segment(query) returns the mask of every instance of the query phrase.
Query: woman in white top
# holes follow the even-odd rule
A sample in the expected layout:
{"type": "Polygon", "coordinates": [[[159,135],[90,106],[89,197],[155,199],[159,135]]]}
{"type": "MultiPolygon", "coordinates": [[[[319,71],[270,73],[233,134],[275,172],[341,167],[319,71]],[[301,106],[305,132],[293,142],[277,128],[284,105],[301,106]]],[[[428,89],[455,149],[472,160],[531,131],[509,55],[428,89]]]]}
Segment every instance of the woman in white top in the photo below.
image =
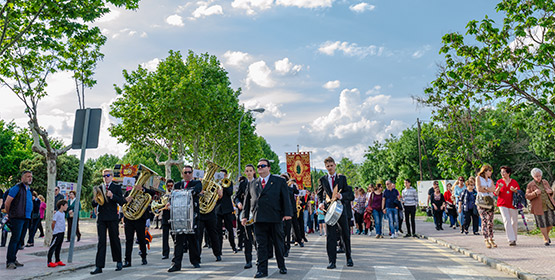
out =
{"type": "MultiPolygon", "coordinates": [[[[487,248],[498,247],[494,241],[493,236],[493,228],[494,208],[493,202],[491,208],[487,207],[482,207],[478,206],[478,211],[480,215],[482,222],[482,232],[484,236],[485,240],[485,244],[487,248]]],[[[493,201],[493,192],[495,191],[495,187],[492,179],[491,178],[493,167],[488,164],[484,164],[481,169],[477,176],[477,187],[478,197],[483,196],[481,197],[487,196],[491,198],[492,203],[493,201]]]]}

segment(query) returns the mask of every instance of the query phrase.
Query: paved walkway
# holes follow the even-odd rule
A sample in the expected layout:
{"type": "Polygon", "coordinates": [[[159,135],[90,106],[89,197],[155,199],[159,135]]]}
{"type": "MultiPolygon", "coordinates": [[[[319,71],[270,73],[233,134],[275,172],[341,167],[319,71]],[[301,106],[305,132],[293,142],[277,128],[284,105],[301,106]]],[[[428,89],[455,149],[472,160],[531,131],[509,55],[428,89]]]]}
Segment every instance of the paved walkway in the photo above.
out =
{"type": "MultiPolygon", "coordinates": [[[[37,275],[43,275],[52,269],[46,267],[47,261],[47,255],[48,247],[44,245],[44,238],[38,238],[38,231],[35,239],[35,243],[34,247],[26,247],[24,250],[18,251],[17,260],[25,265],[14,270],[7,270],[5,265],[7,246],[0,248],[0,275],[2,275],[2,279],[30,279],[37,275]]],[[[79,242],[75,242],[75,250],[82,250],[95,248],[98,240],[97,236],[95,220],[80,220],[80,230],[82,234],[82,238],[79,242]]],[[[68,265],[63,270],[73,270],[85,267],[91,266],[91,259],[85,259],[82,260],[76,257],[71,264],[67,263],[67,253],[69,249],[69,242],[63,242],[61,258],[63,262],[68,265]]],[[[161,235],[161,230],[157,229],[151,228],[151,233],[154,237],[161,235]]],[[[124,233],[123,228],[120,224],[120,239],[124,245],[124,233]]],[[[111,254],[108,248],[106,258],[107,264],[111,263],[111,254]]],[[[8,235],[8,242],[10,237],[12,235],[8,235]]]]}
{"type": "MultiPolygon", "coordinates": [[[[476,254],[480,254],[488,258],[493,259],[525,272],[531,273],[543,278],[555,279],[555,244],[545,247],[542,236],[534,236],[518,235],[517,246],[510,247],[502,225],[495,228],[497,228],[494,232],[494,238],[499,247],[491,249],[485,248],[484,239],[482,235],[473,236],[471,231],[468,236],[460,233],[460,228],[454,230],[447,225],[443,225],[444,231],[437,231],[433,222],[424,222],[424,217],[417,217],[417,233],[424,235],[433,239],[440,240],[455,246],[460,247],[476,254]]],[[[528,227],[532,230],[536,228],[532,218],[527,216],[528,227]]],[[[519,229],[524,229],[523,225],[519,225],[519,229]]],[[[496,215],[495,218],[501,220],[500,216],[496,215]]],[[[519,216],[519,221],[521,224],[522,220],[519,216]]],[[[407,229],[404,225],[403,229],[407,229]]]]}

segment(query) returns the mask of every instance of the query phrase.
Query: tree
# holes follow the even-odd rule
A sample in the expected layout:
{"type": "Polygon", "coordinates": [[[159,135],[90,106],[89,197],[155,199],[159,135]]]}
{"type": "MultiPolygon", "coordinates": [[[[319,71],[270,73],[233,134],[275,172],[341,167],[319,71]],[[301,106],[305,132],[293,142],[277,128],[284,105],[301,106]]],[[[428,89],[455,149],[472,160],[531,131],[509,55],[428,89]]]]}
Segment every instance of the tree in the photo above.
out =
{"type": "Polygon", "coordinates": [[[258,158],[255,158],[253,162],[256,161],[257,163],[260,158],[265,158],[271,161],[272,161],[272,165],[271,172],[273,174],[281,174],[280,163],[278,155],[272,150],[270,144],[268,143],[267,142],[265,138],[261,136],[258,136],[258,143],[260,147],[261,152],[258,158]]]}
{"type": "Polygon", "coordinates": [[[238,137],[236,129],[243,114],[246,114],[241,125],[241,141],[244,154],[249,155],[249,149],[259,149],[254,130],[254,119],[251,113],[245,113],[245,109],[239,105],[240,90],[231,90],[229,78],[216,57],[208,54],[197,55],[190,51],[185,61],[179,51],[169,51],[169,56],[158,65],[156,71],[150,73],[140,65],[136,71],[129,72],[125,69],[123,73],[126,83],[121,87],[115,86],[116,91],[121,97],[111,105],[111,115],[120,119],[121,123],[115,125],[110,128],[112,136],[138,150],[146,148],[156,155],[156,164],[165,166],[165,176],[171,178],[171,166],[181,165],[186,161],[191,161],[194,168],[200,168],[208,159],[232,171],[236,165],[237,153],[236,147],[238,137]]]}
{"type": "Polygon", "coordinates": [[[496,24],[494,20],[487,17],[480,21],[474,20],[469,22],[466,28],[472,43],[466,43],[464,36],[458,33],[450,33],[442,37],[444,45],[440,52],[445,54],[445,66],[441,68],[441,73],[425,93],[446,97],[469,106],[470,99],[480,105],[500,99],[508,101],[509,109],[517,111],[529,106],[541,109],[549,116],[550,121],[547,125],[552,130],[555,117],[553,106],[555,104],[554,87],[555,66],[554,61],[555,39],[555,5],[554,1],[536,0],[503,0],[497,6],[497,11],[504,14],[503,24],[496,24]]]}
{"type": "Polygon", "coordinates": [[[361,167],[360,166],[354,163],[349,158],[343,157],[337,164],[337,173],[345,175],[347,178],[347,182],[349,186],[356,187],[354,186],[361,187],[362,183],[360,179],[360,174],[357,170],[361,167]]]}
{"type": "MultiPolygon", "coordinates": [[[[70,148],[69,146],[55,148],[50,141],[47,131],[39,125],[38,103],[46,95],[47,79],[50,74],[59,71],[73,71],[76,81],[80,81],[87,86],[94,84],[92,77],[94,67],[101,56],[98,51],[99,47],[106,41],[97,27],[92,28],[87,25],[109,11],[108,2],[117,6],[137,7],[138,0],[74,1],[32,1],[6,1],[2,6],[0,24],[3,30],[0,40],[0,82],[7,87],[24,103],[30,129],[33,139],[33,151],[45,156],[48,173],[48,187],[46,221],[47,225],[51,222],[54,206],[54,190],[57,170],[56,159],[70,148]],[[84,50],[78,53],[77,49],[84,50]]],[[[46,226],[45,245],[50,243],[52,228],[46,226]]]]}
{"type": "Polygon", "coordinates": [[[0,187],[6,189],[14,185],[19,178],[19,167],[21,162],[26,159],[32,158],[33,154],[31,149],[32,141],[28,131],[20,128],[13,122],[7,122],[3,120],[0,120],[0,163],[0,187]]]}

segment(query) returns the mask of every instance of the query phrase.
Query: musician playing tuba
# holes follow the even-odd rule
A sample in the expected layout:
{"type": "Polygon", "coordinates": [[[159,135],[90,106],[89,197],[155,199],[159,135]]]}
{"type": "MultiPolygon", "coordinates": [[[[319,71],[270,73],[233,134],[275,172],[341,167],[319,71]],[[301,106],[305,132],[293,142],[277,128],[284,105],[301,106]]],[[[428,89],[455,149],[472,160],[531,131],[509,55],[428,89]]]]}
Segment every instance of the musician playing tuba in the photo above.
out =
{"type": "MultiPolygon", "coordinates": [[[[143,209],[141,216],[133,220],[125,216],[124,219],[124,227],[126,243],[125,250],[125,259],[123,267],[131,267],[132,252],[134,245],[134,237],[136,232],[140,250],[140,254],[142,261],[142,265],[146,265],[148,263],[146,258],[147,254],[146,247],[145,235],[146,221],[150,214],[148,209],[143,209]]],[[[146,193],[151,196],[155,196],[155,191],[146,188],[140,183],[144,180],[137,180],[138,184],[135,185],[132,190],[128,190],[124,195],[127,204],[131,204],[136,197],[146,193]]],[[[148,202],[146,208],[149,208],[148,202]]]]}
{"type": "Polygon", "coordinates": [[[337,230],[339,226],[339,231],[342,237],[341,240],[344,241],[345,253],[347,260],[347,266],[353,266],[353,261],[351,257],[351,251],[350,232],[349,221],[351,217],[349,217],[351,200],[354,200],[354,195],[352,189],[348,184],[345,176],[336,174],[336,165],[334,160],[332,157],[328,157],[323,161],[328,172],[328,175],[323,176],[319,179],[317,192],[320,209],[325,211],[333,201],[337,201],[343,204],[343,209],[348,209],[342,212],[337,223],[334,226],[326,225],[327,238],[326,242],[327,246],[327,251],[329,262],[328,269],[332,269],[336,268],[337,247],[337,242],[339,238],[337,230]],[[329,197],[329,201],[325,199],[329,197]]]}

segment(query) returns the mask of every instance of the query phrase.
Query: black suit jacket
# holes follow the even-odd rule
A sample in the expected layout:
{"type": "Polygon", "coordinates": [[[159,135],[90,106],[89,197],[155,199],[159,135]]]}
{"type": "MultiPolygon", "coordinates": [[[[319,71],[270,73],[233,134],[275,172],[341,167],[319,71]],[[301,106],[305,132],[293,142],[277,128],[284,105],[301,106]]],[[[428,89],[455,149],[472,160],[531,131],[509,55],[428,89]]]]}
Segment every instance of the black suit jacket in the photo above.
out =
{"type": "Polygon", "coordinates": [[[185,181],[181,181],[175,184],[174,188],[174,192],[176,190],[187,189],[191,189],[192,191],[193,198],[194,216],[194,228],[196,229],[198,226],[198,222],[200,213],[199,204],[199,199],[200,193],[202,190],[202,185],[201,181],[195,180],[193,180],[188,183],[185,189],[185,181]]]}
{"type": "Polygon", "coordinates": [[[280,223],[284,216],[292,216],[292,208],[288,188],[285,179],[271,174],[263,190],[261,180],[260,178],[259,178],[249,183],[244,202],[244,210],[242,213],[242,218],[249,219],[249,213],[252,212],[255,223],[261,222],[272,223],[280,223]]]}
{"type": "Polygon", "coordinates": [[[233,194],[233,185],[232,183],[229,187],[225,188],[223,188],[223,194],[222,198],[218,200],[216,206],[215,206],[217,215],[221,215],[231,213],[234,211],[232,200],[231,198],[233,194]]]}
{"type": "Polygon", "coordinates": [[[118,208],[118,204],[121,206],[126,203],[125,199],[124,199],[122,194],[121,185],[112,181],[107,190],[111,191],[114,197],[110,198],[106,197],[106,201],[105,201],[104,205],[98,205],[93,199],[92,206],[94,207],[99,206],[98,209],[97,221],[115,221],[119,220],[118,208]]]}
{"type": "MultiPolygon", "coordinates": [[[[335,184],[332,188],[330,185],[328,179],[328,175],[320,177],[317,191],[318,199],[320,203],[324,203],[326,209],[330,205],[326,200],[326,193],[331,199],[333,194],[333,188],[338,185],[338,190],[342,196],[341,201],[345,209],[351,209],[351,203],[354,199],[354,194],[351,187],[347,183],[346,177],[343,175],[336,175],[335,184]]],[[[348,216],[349,210],[342,211],[348,216]]]]}

